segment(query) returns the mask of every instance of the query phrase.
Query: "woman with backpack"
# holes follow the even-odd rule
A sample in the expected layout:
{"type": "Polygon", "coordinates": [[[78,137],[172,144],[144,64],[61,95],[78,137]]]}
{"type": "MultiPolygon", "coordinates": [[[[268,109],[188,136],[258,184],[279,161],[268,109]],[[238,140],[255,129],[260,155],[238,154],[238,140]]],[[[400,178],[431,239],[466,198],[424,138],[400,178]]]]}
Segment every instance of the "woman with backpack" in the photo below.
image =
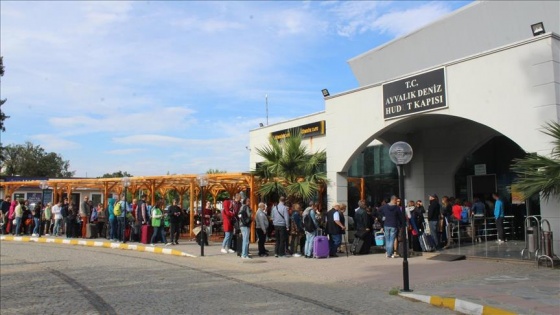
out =
{"type": "Polygon", "coordinates": [[[319,213],[316,202],[311,201],[308,206],[304,211],[302,216],[303,218],[303,222],[306,238],[304,249],[305,258],[313,258],[313,243],[318,231],[319,223],[317,219],[319,217],[319,213]]]}
{"type": "Polygon", "coordinates": [[[250,199],[246,197],[243,201],[242,206],[240,210],[238,215],[240,228],[242,236],[242,244],[241,259],[250,259],[249,255],[249,241],[251,221],[251,211],[249,203],[250,199]]]}

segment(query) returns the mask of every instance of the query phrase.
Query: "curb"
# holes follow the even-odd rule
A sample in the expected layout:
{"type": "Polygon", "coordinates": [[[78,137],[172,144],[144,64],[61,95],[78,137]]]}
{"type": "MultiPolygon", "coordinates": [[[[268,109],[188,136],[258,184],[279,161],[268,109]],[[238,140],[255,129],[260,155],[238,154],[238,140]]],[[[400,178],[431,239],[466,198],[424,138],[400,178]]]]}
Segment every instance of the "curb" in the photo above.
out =
{"type": "Polygon", "coordinates": [[[421,295],[417,294],[407,293],[400,292],[399,295],[403,297],[423,302],[439,307],[444,307],[463,314],[476,315],[509,315],[518,314],[513,312],[502,309],[497,308],[470,302],[460,299],[436,296],[421,295]]]}
{"type": "Polygon", "coordinates": [[[184,252],[168,248],[154,247],[150,246],[125,244],[112,242],[89,240],[67,239],[63,239],[40,237],[33,237],[25,236],[19,237],[2,235],[4,236],[0,236],[0,241],[13,241],[26,242],[49,243],[73,245],[77,245],[93,247],[100,247],[116,249],[131,250],[142,252],[146,252],[184,257],[196,258],[197,256],[184,252]]]}

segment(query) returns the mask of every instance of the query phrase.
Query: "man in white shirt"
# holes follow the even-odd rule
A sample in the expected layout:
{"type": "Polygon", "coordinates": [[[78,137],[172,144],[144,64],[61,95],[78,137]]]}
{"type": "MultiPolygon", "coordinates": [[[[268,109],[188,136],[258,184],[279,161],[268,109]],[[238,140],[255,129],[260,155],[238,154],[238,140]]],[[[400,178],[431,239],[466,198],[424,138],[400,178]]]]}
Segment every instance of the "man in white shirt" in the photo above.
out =
{"type": "Polygon", "coordinates": [[[62,205],[62,200],[58,200],[60,201],[54,206],[53,205],[52,212],[54,217],[55,223],[53,228],[53,232],[54,236],[60,236],[60,229],[62,221],[61,209],[62,205]]]}

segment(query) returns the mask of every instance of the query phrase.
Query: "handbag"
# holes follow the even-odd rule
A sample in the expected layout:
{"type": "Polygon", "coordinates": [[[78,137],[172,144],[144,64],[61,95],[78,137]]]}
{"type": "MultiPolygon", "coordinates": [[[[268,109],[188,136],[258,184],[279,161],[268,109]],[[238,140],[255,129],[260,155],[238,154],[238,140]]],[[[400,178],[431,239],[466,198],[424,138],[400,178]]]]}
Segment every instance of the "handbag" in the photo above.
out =
{"type": "Polygon", "coordinates": [[[440,233],[444,231],[444,219],[443,215],[440,215],[438,223],[438,232],[440,232],[440,233]]]}
{"type": "Polygon", "coordinates": [[[293,235],[297,235],[298,233],[298,229],[296,223],[292,220],[291,219],[290,226],[290,234],[293,235]]]}

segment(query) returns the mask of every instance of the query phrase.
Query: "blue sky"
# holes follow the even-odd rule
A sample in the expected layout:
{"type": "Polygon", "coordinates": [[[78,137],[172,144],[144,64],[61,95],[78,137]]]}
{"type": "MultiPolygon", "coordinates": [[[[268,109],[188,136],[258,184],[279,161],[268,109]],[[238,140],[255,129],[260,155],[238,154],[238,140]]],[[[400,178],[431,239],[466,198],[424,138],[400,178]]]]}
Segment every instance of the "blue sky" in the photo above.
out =
{"type": "Polygon", "coordinates": [[[261,1],[211,1],[207,2],[175,1],[94,2],[90,1],[0,1],[0,53],[4,58],[5,73],[1,83],[1,98],[9,99],[2,109],[11,117],[6,122],[6,131],[0,135],[3,145],[31,142],[70,161],[70,169],[76,171],[75,175],[93,177],[121,170],[137,176],[202,173],[211,168],[235,172],[249,171],[249,131],[266,121],[265,95],[268,95],[269,124],[321,111],[325,108],[321,90],[326,87],[333,94],[356,88],[358,84],[347,64],[347,60],[434,21],[470,2],[378,1],[261,1]]]}

